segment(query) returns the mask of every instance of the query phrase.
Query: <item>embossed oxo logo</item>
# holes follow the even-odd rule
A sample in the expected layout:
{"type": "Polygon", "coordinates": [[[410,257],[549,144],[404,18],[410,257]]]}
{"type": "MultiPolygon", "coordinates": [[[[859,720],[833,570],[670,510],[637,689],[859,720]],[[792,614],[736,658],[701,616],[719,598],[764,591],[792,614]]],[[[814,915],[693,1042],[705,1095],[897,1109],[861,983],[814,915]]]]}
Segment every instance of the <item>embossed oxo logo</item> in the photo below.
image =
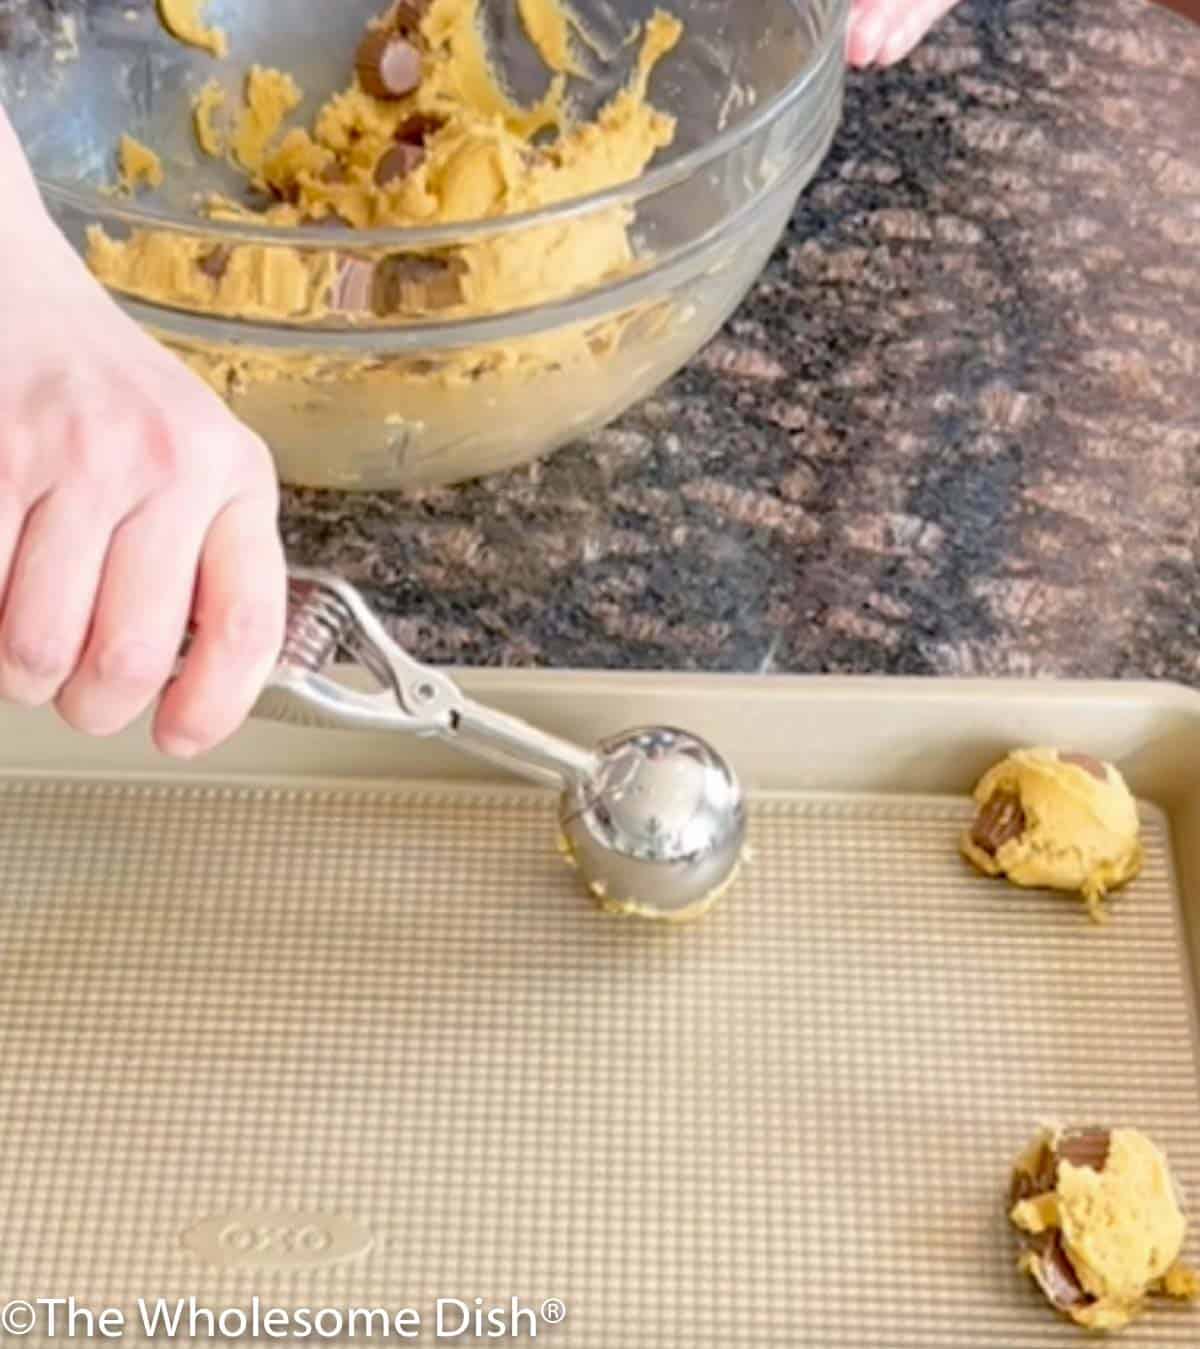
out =
{"type": "Polygon", "coordinates": [[[263,1269],[311,1269],[348,1261],[365,1255],[372,1247],[373,1236],[346,1217],[311,1213],[280,1214],[240,1212],[207,1217],[181,1235],[182,1245],[204,1263],[229,1267],[253,1267],[263,1269]]]}

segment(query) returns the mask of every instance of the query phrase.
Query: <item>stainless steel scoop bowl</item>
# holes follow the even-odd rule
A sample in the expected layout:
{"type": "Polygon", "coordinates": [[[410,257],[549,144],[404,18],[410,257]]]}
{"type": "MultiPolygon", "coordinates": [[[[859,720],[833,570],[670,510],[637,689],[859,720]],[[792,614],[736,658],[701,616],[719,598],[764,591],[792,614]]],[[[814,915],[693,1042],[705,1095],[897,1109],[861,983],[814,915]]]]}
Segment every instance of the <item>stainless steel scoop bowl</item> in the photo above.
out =
{"type": "Polygon", "coordinates": [[[745,820],[740,787],[729,766],[712,747],[695,735],[668,726],[631,730],[603,742],[596,751],[596,771],[590,780],[569,784],[562,798],[560,821],[567,856],[576,864],[593,895],[614,912],[680,921],[698,916],[721,895],[735,873],[744,842],[745,820]]]}
{"type": "Polygon", "coordinates": [[[340,578],[320,571],[294,570],[289,579],[288,629],[282,656],[255,709],[256,717],[328,728],[394,730],[437,738],[561,791],[559,817],[563,850],[594,897],[612,912],[680,922],[701,915],[731,882],[742,853],[747,823],[742,791],[731,768],[711,746],[688,732],[664,726],[629,730],[587,750],[469,699],[445,674],[416,662],[393,641],[358,591],[340,578]],[[374,694],[352,689],[326,672],[340,652],[369,670],[381,686],[374,694]]]}

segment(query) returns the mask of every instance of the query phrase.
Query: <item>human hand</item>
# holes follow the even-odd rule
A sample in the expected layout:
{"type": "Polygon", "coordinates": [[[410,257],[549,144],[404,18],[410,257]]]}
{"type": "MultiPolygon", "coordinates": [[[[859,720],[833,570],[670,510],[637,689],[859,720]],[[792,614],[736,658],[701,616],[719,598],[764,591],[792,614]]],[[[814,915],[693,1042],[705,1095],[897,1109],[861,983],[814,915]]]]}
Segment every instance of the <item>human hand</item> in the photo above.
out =
{"type": "Polygon", "coordinates": [[[250,710],[281,649],[286,592],[284,561],[276,523],[278,487],[267,449],[210,390],[118,308],[91,276],[35,200],[18,192],[18,208],[0,222],[0,638],[0,698],[30,706],[53,702],[69,725],[94,735],[112,734],[133,721],[165,688],[153,729],[159,748],[183,758],[210,748],[234,731],[250,710]],[[177,679],[171,677],[190,618],[195,632],[177,679]]]}
{"type": "Polygon", "coordinates": [[[956,4],[959,0],[852,0],[846,55],[851,65],[859,67],[892,65],[906,57],[935,24],[956,4]]]}

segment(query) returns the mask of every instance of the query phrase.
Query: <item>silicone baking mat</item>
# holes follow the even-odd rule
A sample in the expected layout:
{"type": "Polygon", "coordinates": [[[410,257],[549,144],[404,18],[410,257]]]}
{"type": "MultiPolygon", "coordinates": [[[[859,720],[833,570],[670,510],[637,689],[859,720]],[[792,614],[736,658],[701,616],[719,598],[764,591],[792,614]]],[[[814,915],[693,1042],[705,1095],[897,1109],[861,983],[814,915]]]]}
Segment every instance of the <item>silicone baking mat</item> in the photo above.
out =
{"type": "MultiPolygon", "coordinates": [[[[1200,1200],[1200,1109],[1189,981],[1165,817],[1147,810],[1148,866],[1102,930],[1088,924],[1081,904],[976,878],[955,854],[965,799],[769,795],[754,802],[751,861],[734,893],[700,926],[678,931],[603,918],[587,905],[554,852],[550,801],[523,788],[159,782],[40,776],[0,783],[0,1206],[0,1300],[33,1305],[38,1320],[22,1342],[48,1345],[46,1297],[122,1316],[121,1339],[138,1342],[149,1316],[175,1315],[177,1338],[208,1339],[208,1312],[240,1339],[239,1314],[302,1330],[302,1312],[325,1312],[317,1338],[385,1338],[375,1308],[421,1344],[442,1341],[482,1343],[491,1311],[522,1339],[581,1349],[710,1345],[1028,1349],[1080,1344],[1082,1333],[1052,1316],[1016,1268],[1004,1207],[1010,1161],[1042,1120],[1136,1124],[1166,1147],[1185,1191],[1200,1200]]],[[[1161,1304],[1128,1343],[1195,1347],[1200,1313],[1161,1304]]]]}

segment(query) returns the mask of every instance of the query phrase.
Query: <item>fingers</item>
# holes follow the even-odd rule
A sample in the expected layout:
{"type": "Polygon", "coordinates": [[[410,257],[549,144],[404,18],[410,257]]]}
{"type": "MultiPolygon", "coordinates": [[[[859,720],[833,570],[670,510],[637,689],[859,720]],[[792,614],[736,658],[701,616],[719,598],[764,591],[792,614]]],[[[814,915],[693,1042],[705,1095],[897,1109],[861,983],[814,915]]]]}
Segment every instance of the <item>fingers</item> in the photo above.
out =
{"type": "Polygon", "coordinates": [[[958,0],[920,0],[905,15],[902,22],[898,23],[883,43],[876,58],[880,66],[889,66],[905,58],[921,40],[934,24],[954,7],[958,0]]]}
{"type": "Polygon", "coordinates": [[[16,488],[9,485],[0,485],[0,618],[3,613],[3,600],[8,587],[20,540],[27,507],[22,495],[16,488]]]}
{"type": "Polygon", "coordinates": [[[282,644],[286,602],[286,576],[283,552],[276,525],[273,493],[261,493],[236,498],[217,516],[202,547],[193,612],[194,636],[184,668],[162,698],[155,724],[155,739],[161,750],[179,757],[191,757],[215,746],[234,732],[249,713],[279,655],[282,644]]]}
{"type": "Polygon", "coordinates": [[[852,66],[864,68],[874,63],[895,19],[895,0],[855,0],[851,11],[847,39],[847,59],[852,66]]]}
{"type": "Polygon", "coordinates": [[[155,730],[163,744],[179,753],[199,753],[230,733],[243,718],[279,651],[285,596],[283,558],[276,527],[277,487],[268,448],[236,420],[215,393],[166,353],[96,287],[84,295],[47,295],[17,327],[0,325],[0,699],[36,705],[53,699],[69,724],[94,734],[113,734],[138,716],[169,681],[194,602],[200,630],[193,653],[160,707],[155,730]]]}
{"type": "Polygon", "coordinates": [[[28,512],[10,563],[8,584],[0,614],[0,698],[35,707],[51,701],[73,672],[86,639],[99,579],[115,522],[77,489],[52,492],[28,512]]]}
{"type": "Polygon", "coordinates": [[[98,399],[114,395],[107,418],[92,412],[78,426],[55,400],[61,425],[40,415],[25,417],[24,432],[0,445],[0,463],[14,487],[7,492],[0,474],[0,699],[31,706],[54,700],[67,723],[90,734],[111,735],[131,723],[156,699],[171,677],[194,602],[201,631],[181,679],[165,699],[157,725],[160,742],[169,752],[198,754],[231,733],[244,717],[280,650],[285,590],[283,559],[276,528],[277,490],[267,448],[219,409],[174,399],[168,420],[153,397],[135,394],[129,411],[130,391],[115,377],[99,388],[98,399]]]}
{"type": "Polygon", "coordinates": [[[850,17],[847,39],[847,59],[851,65],[862,68],[870,65],[889,66],[901,60],[910,53],[934,24],[954,7],[958,0],[855,0],[850,17]]]}
{"type": "Polygon", "coordinates": [[[119,732],[143,713],[168,681],[179,652],[193,598],[197,566],[204,535],[204,518],[196,513],[194,504],[179,495],[152,501],[118,527],[109,549],[87,643],[77,668],[56,699],[59,712],[72,727],[101,737],[119,732]]]}

